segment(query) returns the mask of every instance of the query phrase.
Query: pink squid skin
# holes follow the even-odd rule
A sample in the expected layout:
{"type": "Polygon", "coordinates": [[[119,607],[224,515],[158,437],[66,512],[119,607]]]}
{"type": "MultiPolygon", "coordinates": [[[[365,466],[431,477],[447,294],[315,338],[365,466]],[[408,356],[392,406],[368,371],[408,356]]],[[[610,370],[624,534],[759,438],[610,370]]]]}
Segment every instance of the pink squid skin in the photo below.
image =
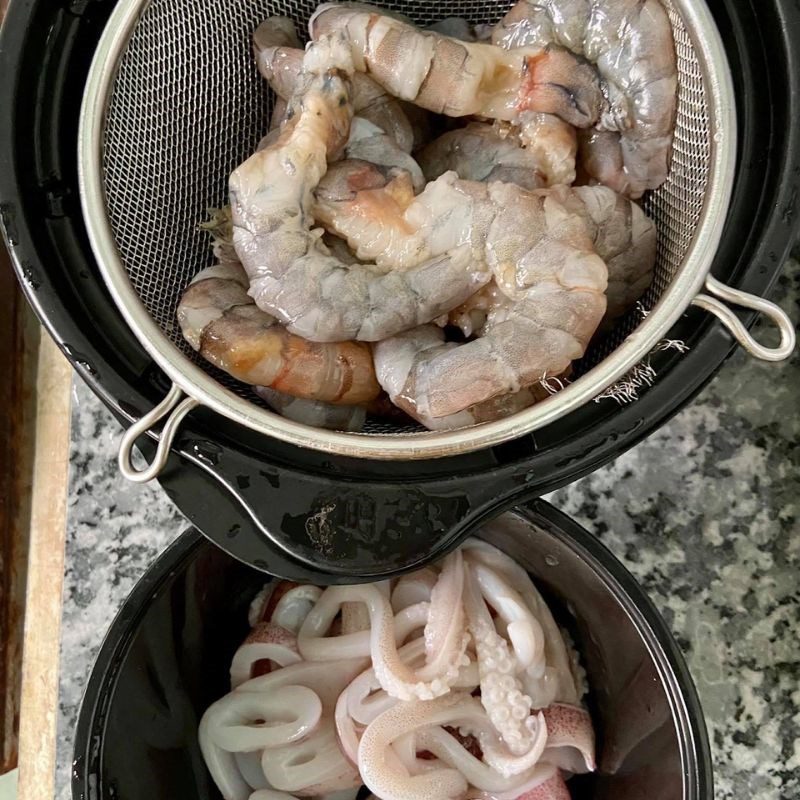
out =
{"type": "Polygon", "coordinates": [[[590,716],[587,711],[580,707],[563,703],[554,703],[543,710],[548,732],[547,746],[543,756],[544,760],[554,764],[571,773],[590,772],[596,770],[594,734],[590,716]]]}
{"type": "Polygon", "coordinates": [[[284,628],[271,622],[259,622],[252,629],[234,655],[230,669],[231,687],[235,688],[251,678],[268,673],[276,666],[281,667],[296,663],[301,660],[297,648],[295,635],[284,628]]]}
{"type": "Polygon", "coordinates": [[[555,773],[551,778],[519,796],[516,800],[570,800],[571,796],[568,788],[560,772],[557,769],[555,773]]]}

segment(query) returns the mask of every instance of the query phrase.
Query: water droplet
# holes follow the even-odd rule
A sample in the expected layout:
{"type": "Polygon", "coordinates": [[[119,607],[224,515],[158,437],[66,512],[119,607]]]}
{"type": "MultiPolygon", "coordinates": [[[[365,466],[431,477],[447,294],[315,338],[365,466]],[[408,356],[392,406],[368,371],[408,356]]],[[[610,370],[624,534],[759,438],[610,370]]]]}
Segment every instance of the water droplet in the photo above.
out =
{"type": "Polygon", "coordinates": [[[219,462],[220,457],[222,453],[222,448],[215,443],[205,440],[200,441],[195,441],[192,445],[192,450],[198,459],[202,462],[211,466],[216,466],[219,462]]]}
{"type": "Polygon", "coordinates": [[[545,563],[549,566],[558,566],[560,562],[556,556],[552,554],[547,554],[545,557],[545,563]]]}
{"type": "Polygon", "coordinates": [[[24,282],[31,290],[36,291],[41,285],[41,280],[39,275],[32,265],[25,261],[22,265],[21,273],[24,282]]]}
{"type": "Polygon", "coordinates": [[[98,373],[97,369],[87,356],[67,343],[62,343],[62,348],[67,357],[76,368],[85,372],[92,377],[97,377],[98,373]]]}

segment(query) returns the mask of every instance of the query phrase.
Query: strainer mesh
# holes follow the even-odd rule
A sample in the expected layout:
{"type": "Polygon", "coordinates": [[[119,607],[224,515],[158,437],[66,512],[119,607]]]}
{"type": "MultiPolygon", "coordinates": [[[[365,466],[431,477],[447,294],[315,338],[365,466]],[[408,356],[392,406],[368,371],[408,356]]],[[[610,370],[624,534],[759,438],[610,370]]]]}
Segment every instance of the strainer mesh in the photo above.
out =
{"type": "MultiPolygon", "coordinates": [[[[254,64],[250,45],[252,31],[265,18],[279,13],[293,18],[301,34],[318,2],[306,0],[289,4],[267,0],[232,2],[228,0],[151,0],[136,26],[121,61],[107,110],[102,159],[104,186],[110,222],[121,258],[133,287],[162,331],[178,348],[228,388],[256,403],[252,389],[205,363],[184,341],[175,317],[177,302],[192,276],[212,262],[206,234],[197,229],[210,208],[226,203],[227,176],[253,149],[266,131],[272,99],[254,64]]],[[[680,15],[666,2],[677,47],[679,78],[678,113],[671,171],[666,184],[645,198],[644,207],[658,227],[658,257],[654,283],[643,301],[646,308],[655,305],[682,263],[699,223],[708,176],[710,147],[707,105],[700,66],[680,15]]],[[[452,15],[474,22],[496,22],[513,3],[509,0],[495,4],[472,0],[447,0],[435,4],[417,0],[394,0],[382,5],[405,14],[423,25],[452,15]]],[[[579,373],[603,359],[641,322],[641,315],[631,312],[605,339],[593,344],[579,368],[579,373]]],[[[414,430],[372,421],[366,431],[378,434],[414,430]]]]}

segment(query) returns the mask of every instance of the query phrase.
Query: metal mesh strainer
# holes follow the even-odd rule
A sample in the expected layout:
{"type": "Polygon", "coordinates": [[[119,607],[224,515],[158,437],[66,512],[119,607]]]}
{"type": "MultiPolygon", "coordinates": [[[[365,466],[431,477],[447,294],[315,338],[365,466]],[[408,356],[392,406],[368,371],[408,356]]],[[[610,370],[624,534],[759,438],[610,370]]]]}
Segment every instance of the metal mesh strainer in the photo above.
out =
{"type": "MultiPolygon", "coordinates": [[[[284,419],[259,406],[251,390],[203,362],[183,340],[174,315],[178,300],[192,276],[211,262],[207,235],[197,229],[209,208],[225,203],[228,173],[252,152],[264,132],[272,99],[254,65],[251,50],[251,32],[267,15],[289,15],[303,31],[317,0],[245,0],[233,3],[223,0],[121,0],[107,26],[90,73],[81,119],[80,164],[86,222],[102,272],[123,314],[150,353],[177,385],[162,405],[130,430],[129,441],[173,409],[185,392],[188,396],[173,413],[168,424],[172,433],[183,415],[200,402],[256,430],[299,444],[342,454],[380,458],[415,458],[451,455],[494,444],[540,427],[596,396],[646,356],[693,300],[722,316],[731,313],[715,299],[697,295],[707,275],[727,209],[735,153],[733,95],[724,52],[707,9],[698,0],[666,0],[678,53],[679,97],[675,144],[669,180],[644,200],[647,213],[656,221],[659,233],[656,278],[643,303],[653,310],[644,321],[635,311],[589,351],[580,368],[581,378],[548,400],[509,419],[461,431],[433,433],[374,425],[361,435],[316,430],[284,419]]],[[[423,25],[448,16],[462,16],[473,22],[496,22],[512,2],[394,0],[384,4],[423,25]]],[[[162,456],[171,437],[162,434],[162,456]]],[[[137,478],[151,478],[157,465],[137,478]]]]}

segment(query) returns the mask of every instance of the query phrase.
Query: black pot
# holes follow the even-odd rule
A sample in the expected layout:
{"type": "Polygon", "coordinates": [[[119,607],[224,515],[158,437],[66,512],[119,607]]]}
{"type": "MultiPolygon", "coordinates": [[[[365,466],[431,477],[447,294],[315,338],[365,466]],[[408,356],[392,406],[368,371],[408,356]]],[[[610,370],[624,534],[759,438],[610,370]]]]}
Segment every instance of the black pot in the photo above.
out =
{"type": "MultiPolygon", "coordinates": [[[[266,576],[232,559],[190,529],[158,559],[132,592],[108,633],[86,689],[76,732],[72,785],[74,800],[103,800],[117,796],[129,800],[216,800],[220,797],[205,768],[197,742],[197,723],[206,707],[229,690],[228,672],[231,656],[247,632],[247,608],[266,576]]],[[[598,773],[571,780],[572,800],[713,800],[709,751],[702,714],[686,665],[664,621],[624,567],[593,536],[547,504],[540,501],[497,518],[480,533],[528,568],[559,619],[571,632],[586,668],[590,690],[588,700],[598,735],[598,773]]]]}
{"type": "MultiPolygon", "coordinates": [[[[660,353],[652,360],[660,378],[638,401],[620,409],[614,402],[591,403],[536,433],[478,453],[422,462],[378,462],[337,457],[300,449],[256,434],[207,411],[198,410],[182,425],[170,464],[159,479],[166,492],[197,527],[235,557],[288,577],[319,571],[330,581],[372,578],[410,568],[447,550],[490,509],[497,498],[536,497],[600,467],[664,423],[702,388],[735,347],[727,331],[711,316],[691,308],[669,334],[689,344],[688,354],[660,353]]],[[[78,113],[90,60],[113,3],[89,0],[55,3],[44,0],[11,0],[0,44],[0,205],[2,225],[20,281],[37,314],[84,379],[126,426],[164,398],[170,384],[131,334],[106,291],[87,240],[78,197],[76,146],[78,113]]],[[[710,0],[709,4],[725,41],[737,93],[739,128],[738,167],[728,222],[712,273],[731,286],[759,295],[769,291],[795,238],[800,185],[800,53],[800,8],[794,0],[710,0]]],[[[742,311],[743,323],[751,325],[756,315],[742,311]]]]}

